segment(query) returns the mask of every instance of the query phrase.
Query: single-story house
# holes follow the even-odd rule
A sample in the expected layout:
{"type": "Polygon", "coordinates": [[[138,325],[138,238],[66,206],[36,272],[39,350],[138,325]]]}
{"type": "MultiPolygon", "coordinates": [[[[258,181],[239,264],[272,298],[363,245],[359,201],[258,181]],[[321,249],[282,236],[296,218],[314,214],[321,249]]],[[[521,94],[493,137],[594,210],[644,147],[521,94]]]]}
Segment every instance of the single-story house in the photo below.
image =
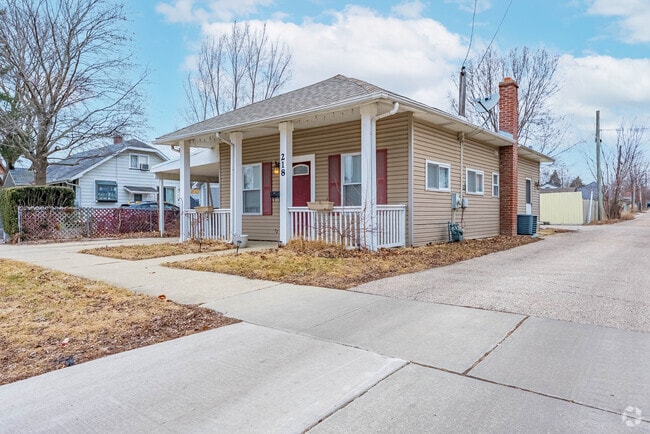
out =
{"type": "MultiPolygon", "coordinates": [[[[219,181],[221,209],[214,210],[214,218],[227,227],[225,237],[245,234],[251,239],[287,242],[293,238],[319,239],[372,249],[395,246],[415,246],[448,239],[448,222],[462,224],[466,238],[517,234],[517,214],[539,214],[539,163],[552,161],[549,157],[517,144],[518,107],[517,84],[508,77],[500,85],[500,134],[484,129],[461,118],[357,79],[338,75],[329,79],[231,111],[162,136],[154,142],[178,148],[181,155],[177,164],[181,203],[188,203],[192,165],[190,148],[208,148],[216,158],[213,176],[219,181]]],[[[181,221],[181,239],[191,233],[192,211],[186,210],[181,221]]]]}
{"type": "MultiPolygon", "coordinates": [[[[47,184],[68,186],[75,190],[75,206],[84,207],[116,207],[123,203],[158,200],[158,190],[163,189],[163,197],[166,202],[175,203],[177,195],[177,183],[164,182],[156,178],[150,167],[168,161],[168,157],[158,149],[137,139],[124,140],[119,136],[114,138],[114,144],[73,154],[64,160],[47,167],[47,184]]],[[[33,171],[25,169],[10,170],[4,186],[29,185],[33,184],[33,171]]]]}

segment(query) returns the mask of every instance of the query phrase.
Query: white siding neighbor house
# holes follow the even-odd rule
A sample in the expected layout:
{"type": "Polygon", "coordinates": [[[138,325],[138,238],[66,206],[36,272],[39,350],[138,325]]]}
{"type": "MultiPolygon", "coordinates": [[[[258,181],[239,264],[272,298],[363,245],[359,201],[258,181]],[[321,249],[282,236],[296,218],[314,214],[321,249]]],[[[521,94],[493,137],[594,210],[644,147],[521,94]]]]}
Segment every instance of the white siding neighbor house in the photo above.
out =
{"type": "MultiPolygon", "coordinates": [[[[178,182],[157,180],[150,167],[167,161],[168,157],[156,148],[136,139],[124,140],[120,137],[116,137],[113,144],[103,147],[77,153],[56,164],[50,165],[47,170],[47,185],[60,185],[73,188],[75,192],[75,207],[116,207],[126,203],[158,200],[158,191],[162,188],[164,201],[175,204],[178,196],[177,191],[178,182]]],[[[9,182],[5,187],[16,185],[33,185],[33,172],[23,169],[16,172],[11,179],[20,179],[20,182],[9,182]]]]}

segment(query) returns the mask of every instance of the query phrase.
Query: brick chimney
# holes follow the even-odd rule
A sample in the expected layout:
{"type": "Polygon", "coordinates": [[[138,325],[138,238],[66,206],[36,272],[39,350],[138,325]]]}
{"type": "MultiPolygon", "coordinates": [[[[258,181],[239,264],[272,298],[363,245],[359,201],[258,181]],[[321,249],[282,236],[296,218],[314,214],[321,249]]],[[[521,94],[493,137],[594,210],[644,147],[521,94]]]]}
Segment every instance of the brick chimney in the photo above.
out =
{"type": "MultiPolygon", "coordinates": [[[[500,192],[500,234],[511,236],[517,234],[518,183],[518,158],[517,143],[510,146],[500,147],[499,152],[500,192]]],[[[499,85],[499,129],[511,134],[516,143],[518,138],[518,85],[512,78],[506,77],[499,85]]]]}
{"type": "Polygon", "coordinates": [[[123,141],[123,136],[121,135],[117,134],[113,136],[114,144],[121,144],[123,141]]]}

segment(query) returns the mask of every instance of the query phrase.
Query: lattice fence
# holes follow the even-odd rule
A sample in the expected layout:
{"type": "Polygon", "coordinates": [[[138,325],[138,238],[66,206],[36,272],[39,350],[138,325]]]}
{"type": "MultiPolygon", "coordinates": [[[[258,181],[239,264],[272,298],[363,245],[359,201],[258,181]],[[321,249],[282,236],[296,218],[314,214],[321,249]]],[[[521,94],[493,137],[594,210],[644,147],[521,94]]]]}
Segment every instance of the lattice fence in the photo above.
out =
{"type": "MultiPolygon", "coordinates": [[[[117,237],[135,233],[158,232],[159,228],[158,210],[123,208],[65,208],[43,207],[19,207],[19,231],[21,240],[32,240],[51,239],[58,240],[82,238],[94,238],[117,237]]],[[[170,235],[179,235],[180,212],[176,210],[165,210],[165,232],[170,235]]]]}

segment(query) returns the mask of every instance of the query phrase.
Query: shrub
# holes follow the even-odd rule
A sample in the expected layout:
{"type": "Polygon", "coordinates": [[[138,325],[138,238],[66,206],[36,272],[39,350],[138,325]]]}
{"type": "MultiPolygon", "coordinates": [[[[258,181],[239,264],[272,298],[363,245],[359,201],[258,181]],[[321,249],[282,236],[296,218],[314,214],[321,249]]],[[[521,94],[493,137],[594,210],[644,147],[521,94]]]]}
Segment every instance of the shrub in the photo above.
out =
{"type": "Polygon", "coordinates": [[[54,186],[23,186],[0,189],[0,215],[2,218],[5,232],[12,236],[18,232],[18,206],[68,207],[74,206],[74,192],[71,188],[54,186]]]}

